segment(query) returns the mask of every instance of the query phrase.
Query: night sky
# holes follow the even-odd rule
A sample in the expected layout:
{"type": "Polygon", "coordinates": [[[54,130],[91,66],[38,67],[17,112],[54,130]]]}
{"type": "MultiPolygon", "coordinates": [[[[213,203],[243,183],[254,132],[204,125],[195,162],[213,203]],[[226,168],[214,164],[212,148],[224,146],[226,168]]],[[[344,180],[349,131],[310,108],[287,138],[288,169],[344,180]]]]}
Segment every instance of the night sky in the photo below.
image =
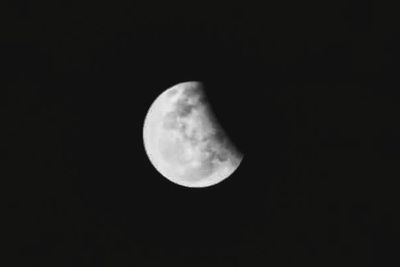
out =
{"type": "Polygon", "coordinates": [[[240,3],[162,2],[108,1],[108,3],[16,1],[1,8],[0,63],[1,153],[0,166],[6,206],[2,216],[11,263],[3,266],[113,266],[208,266],[399,266],[393,262],[399,230],[398,180],[400,176],[400,83],[398,78],[399,48],[396,9],[378,1],[266,1],[263,5],[253,6],[247,0],[240,3]],[[214,111],[233,141],[245,155],[241,165],[230,178],[210,188],[192,189],[173,184],[159,174],[146,157],[142,136],[144,118],[151,104],[159,94],[174,84],[191,80],[202,81],[214,111]]]}

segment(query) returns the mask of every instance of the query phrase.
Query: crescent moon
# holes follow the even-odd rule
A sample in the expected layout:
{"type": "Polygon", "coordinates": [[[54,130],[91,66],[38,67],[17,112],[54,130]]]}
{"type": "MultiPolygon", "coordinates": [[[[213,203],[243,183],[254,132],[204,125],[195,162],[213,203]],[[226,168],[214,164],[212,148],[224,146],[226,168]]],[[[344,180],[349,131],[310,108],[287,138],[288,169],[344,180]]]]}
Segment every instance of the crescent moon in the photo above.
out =
{"type": "Polygon", "coordinates": [[[169,88],[159,95],[151,105],[144,120],[143,133],[143,140],[146,153],[151,163],[159,173],[173,183],[187,187],[205,187],[214,185],[228,178],[238,167],[244,157],[228,138],[210,108],[206,99],[201,82],[191,81],[177,84],[169,88]]]}

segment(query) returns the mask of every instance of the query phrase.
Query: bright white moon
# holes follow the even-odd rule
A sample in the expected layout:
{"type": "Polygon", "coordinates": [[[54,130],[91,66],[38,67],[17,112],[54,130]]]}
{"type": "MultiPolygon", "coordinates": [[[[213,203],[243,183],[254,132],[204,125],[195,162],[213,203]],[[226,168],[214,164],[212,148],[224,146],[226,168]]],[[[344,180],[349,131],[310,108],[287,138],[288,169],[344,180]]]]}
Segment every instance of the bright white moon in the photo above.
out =
{"type": "Polygon", "coordinates": [[[243,157],[228,138],[217,121],[208,104],[200,82],[184,82],[171,87],[158,96],[151,106],[145,118],[143,130],[144,147],[150,161],[159,173],[172,182],[187,187],[207,187],[218,183],[230,176],[239,166],[243,157]]]}

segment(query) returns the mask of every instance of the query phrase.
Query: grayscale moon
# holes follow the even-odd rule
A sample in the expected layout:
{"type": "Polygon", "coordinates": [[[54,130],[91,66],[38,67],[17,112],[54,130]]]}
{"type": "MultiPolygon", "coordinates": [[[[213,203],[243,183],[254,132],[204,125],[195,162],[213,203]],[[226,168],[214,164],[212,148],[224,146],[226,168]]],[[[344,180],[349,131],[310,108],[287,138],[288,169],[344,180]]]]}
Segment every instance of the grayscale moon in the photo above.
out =
{"type": "Polygon", "coordinates": [[[159,95],[151,105],[144,121],[143,132],[144,147],[150,162],[160,174],[175,184],[188,187],[205,187],[214,185],[228,178],[239,166],[242,160],[243,156],[230,140],[215,116],[208,102],[201,82],[192,81],[180,83],[169,88],[159,95]]]}

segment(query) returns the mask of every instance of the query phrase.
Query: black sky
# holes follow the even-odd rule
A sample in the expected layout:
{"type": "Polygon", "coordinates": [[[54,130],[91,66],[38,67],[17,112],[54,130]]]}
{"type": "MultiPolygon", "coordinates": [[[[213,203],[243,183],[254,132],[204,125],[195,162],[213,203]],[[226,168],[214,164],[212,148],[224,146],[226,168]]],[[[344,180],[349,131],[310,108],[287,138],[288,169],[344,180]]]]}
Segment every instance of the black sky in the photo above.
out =
{"type": "Polygon", "coordinates": [[[400,163],[399,88],[397,73],[399,58],[395,9],[377,1],[286,1],[255,6],[247,2],[222,4],[154,2],[114,1],[97,4],[17,1],[1,9],[1,87],[2,149],[6,152],[1,161],[7,208],[5,217],[14,266],[296,266],[300,265],[335,266],[388,266],[393,263],[399,223],[397,184],[400,163]],[[245,154],[242,164],[232,177],[217,185],[206,189],[188,189],[168,182],[152,166],[145,153],[142,140],[142,126],[149,106],[162,91],[177,83],[190,80],[203,81],[214,110],[234,141],[245,154]]]}

